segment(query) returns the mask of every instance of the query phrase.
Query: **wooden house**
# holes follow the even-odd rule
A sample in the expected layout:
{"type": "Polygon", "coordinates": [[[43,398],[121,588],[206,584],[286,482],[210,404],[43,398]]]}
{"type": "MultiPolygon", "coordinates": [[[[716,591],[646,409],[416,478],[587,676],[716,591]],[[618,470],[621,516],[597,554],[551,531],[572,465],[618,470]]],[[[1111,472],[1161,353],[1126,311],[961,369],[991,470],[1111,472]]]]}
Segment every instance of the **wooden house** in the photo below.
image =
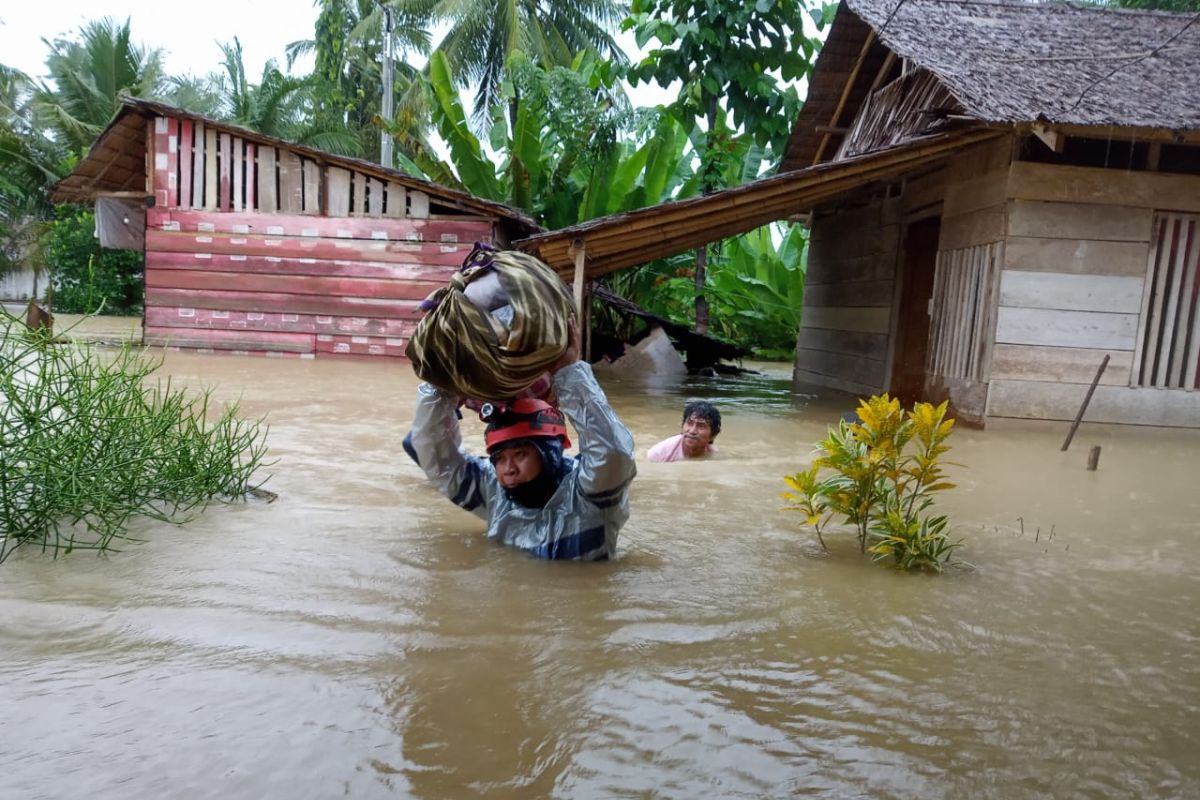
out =
{"type": "Polygon", "coordinates": [[[711,195],[648,208],[526,238],[515,243],[574,278],[578,295],[589,280],[783,219],[802,220],[812,227],[805,297],[794,368],[796,388],[817,385],[863,395],[888,391],[905,399],[951,400],[958,417],[982,423],[988,417],[1073,419],[1106,356],[1108,361],[1085,417],[1093,421],[1200,427],[1200,79],[1200,16],[1003,0],[842,0],[817,62],[779,174],[711,195]]]}
{"type": "Polygon", "coordinates": [[[401,356],[419,315],[418,304],[433,290],[444,285],[477,240],[505,246],[511,240],[540,229],[526,213],[357,159],[334,155],[152,102],[130,99],[73,172],[54,187],[52,198],[64,202],[95,202],[102,244],[145,249],[144,342],[165,346],[306,357],[333,355],[401,356]]]}
{"type": "Polygon", "coordinates": [[[793,131],[782,169],[795,176],[902,153],[918,143],[991,132],[995,137],[942,152],[809,205],[811,239],[804,310],[795,361],[795,380],[865,394],[888,390],[904,398],[950,399],[960,416],[1072,419],[1106,355],[1109,359],[1086,416],[1088,420],[1200,427],[1200,179],[1200,19],[1197,15],[1109,9],[1076,5],[946,0],[843,0],[811,77],[808,99],[793,131]]]}

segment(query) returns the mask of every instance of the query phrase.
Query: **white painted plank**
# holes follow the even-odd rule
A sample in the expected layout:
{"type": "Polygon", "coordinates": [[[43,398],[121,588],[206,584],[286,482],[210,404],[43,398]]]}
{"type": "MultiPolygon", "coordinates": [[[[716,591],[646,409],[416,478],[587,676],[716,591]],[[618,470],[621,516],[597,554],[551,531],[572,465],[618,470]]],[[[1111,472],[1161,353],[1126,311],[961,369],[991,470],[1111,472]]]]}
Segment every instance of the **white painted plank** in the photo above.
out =
{"type": "Polygon", "coordinates": [[[203,208],[212,212],[218,208],[218,134],[216,129],[210,127],[205,129],[205,172],[204,187],[205,191],[203,208]]]}
{"type": "Polygon", "coordinates": [[[819,350],[843,354],[843,356],[872,358],[881,361],[885,360],[888,344],[888,337],[884,334],[851,332],[802,327],[797,337],[797,347],[812,350],[819,350]]]}
{"type": "Polygon", "coordinates": [[[349,170],[336,167],[328,167],[326,171],[327,215],[333,217],[348,217],[350,212],[350,178],[351,174],[349,170]]]}
{"type": "MultiPolygon", "coordinates": [[[[845,380],[840,378],[824,375],[800,368],[793,368],[793,385],[802,388],[807,385],[830,388],[849,393],[863,398],[883,391],[883,385],[867,385],[845,380]]],[[[852,410],[854,403],[848,403],[846,411],[852,410]]]]}
{"type": "Polygon", "coordinates": [[[303,203],[303,179],[301,158],[295,153],[288,150],[280,150],[277,161],[279,173],[279,210],[284,213],[293,214],[304,214],[303,203]]]}
{"type": "Polygon", "coordinates": [[[882,361],[860,357],[849,357],[843,354],[798,348],[796,352],[796,367],[811,372],[837,378],[844,381],[865,385],[883,385],[885,366],[882,361]]]}
{"type": "Polygon", "coordinates": [[[206,141],[205,126],[203,122],[198,121],[194,122],[194,150],[192,162],[191,203],[191,208],[201,208],[205,207],[204,196],[204,190],[206,141]]]}
{"type": "Polygon", "coordinates": [[[996,342],[1000,343],[1127,350],[1134,351],[1138,318],[1136,314],[1129,314],[1001,307],[998,312],[996,342]]]}
{"type": "Polygon", "coordinates": [[[303,215],[320,215],[322,211],[322,199],[320,195],[320,181],[322,168],[317,162],[302,158],[301,165],[303,188],[303,215]]]}
{"type": "Polygon", "coordinates": [[[387,201],[385,215],[390,218],[401,218],[406,215],[407,207],[407,190],[403,185],[391,182],[386,183],[387,201]]]}
{"type": "Polygon", "coordinates": [[[1149,248],[1146,242],[1114,242],[1083,239],[1048,239],[1024,237],[1009,237],[1006,242],[1004,268],[1028,271],[1107,275],[1145,276],[1149,248]]]}
{"type": "Polygon", "coordinates": [[[1100,381],[1104,385],[1129,386],[1131,381],[1133,354],[1127,350],[1110,350],[999,344],[994,347],[991,365],[991,378],[995,380],[1015,380],[1078,383],[1090,383],[1104,356],[1108,355],[1110,360],[1100,381]]]}
{"type": "Polygon", "coordinates": [[[1147,208],[1017,200],[1010,203],[1008,229],[1008,235],[1052,239],[1080,239],[1110,241],[1132,241],[1149,242],[1152,231],[1152,211],[1147,208]]]}
{"type": "Polygon", "coordinates": [[[232,137],[232,158],[231,162],[232,174],[232,197],[231,210],[237,212],[242,210],[244,198],[244,184],[245,160],[244,141],[239,137],[232,137]]]}
{"type": "Polygon", "coordinates": [[[374,178],[369,178],[367,182],[367,187],[368,215],[374,217],[382,216],[383,212],[383,182],[374,178]]]}
{"type": "Polygon", "coordinates": [[[1081,202],[1200,212],[1200,197],[1194,176],[1155,172],[1054,165],[1018,161],[1012,164],[1009,183],[1009,195],[1014,198],[1049,201],[1081,202]]]}
{"type": "Polygon", "coordinates": [[[1005,270],[1002,275],[1000,305],[1016,307],[1128,313],[1138,314],[1140,308],[1145,280],[1138,277],[1079,275],[1075,274],[1005,270]]]}
{"type": "MultiPolygon", "coordinates": [[[[1084,422],[1140,424],[1195,428],[1200,427],[1200,392],[1180,389],[1162,389],[1139,387],[1098,386],[1085,414],[1084,422]]],[[[988,416],[1034,419],[1072,420],[1087,392],[1088,384],[995,380],[989,385],[988,416]]]]}
{"type": "Polygon", "coordinates": [[[408,216],[415,219],[425,219],[429,217],[429,197],[425,192],[415,191],[408,191],[408,216]]]}
{"type": "Polygon", "coordinates": [[[277,193],[277,171],[276,148],[266,145],[259,145],[258,150],[257,188],[259,211],[266,213],[276,213],[279,209],[277,193]]]}
{"type": "Polygon", "coordinates": [[[802,324],[806,327],[885,334],[889,332],[890,308],[856,307],[823,307],[807,309],[802,314],[802,324]]]}

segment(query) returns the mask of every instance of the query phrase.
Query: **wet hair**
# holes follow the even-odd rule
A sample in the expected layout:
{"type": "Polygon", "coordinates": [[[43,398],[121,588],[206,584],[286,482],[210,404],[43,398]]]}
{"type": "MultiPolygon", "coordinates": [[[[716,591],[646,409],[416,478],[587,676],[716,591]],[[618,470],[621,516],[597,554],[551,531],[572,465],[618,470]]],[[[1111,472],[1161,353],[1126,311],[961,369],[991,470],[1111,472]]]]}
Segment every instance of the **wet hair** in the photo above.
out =
{"type": "Polygon", "coordinates": [[[708,422],[711,429],[713,439],[721,432],[721,415],[718,409],[711,402],[698,400],[688,402],[684,408],[681,424],[686,423],[692,416],[696,416],[708,422]]]}

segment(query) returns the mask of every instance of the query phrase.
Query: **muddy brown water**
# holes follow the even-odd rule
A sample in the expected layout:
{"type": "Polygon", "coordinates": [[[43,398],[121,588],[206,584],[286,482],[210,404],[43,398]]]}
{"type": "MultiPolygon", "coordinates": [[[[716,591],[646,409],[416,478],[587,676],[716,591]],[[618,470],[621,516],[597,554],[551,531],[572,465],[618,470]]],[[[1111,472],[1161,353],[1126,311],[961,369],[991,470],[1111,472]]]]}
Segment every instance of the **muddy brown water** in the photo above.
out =
{"type": "MultiPolygon", "coordinates": [[[[1058,452],[1065,424],[1005,422],[952,436],[959,488],[944,499],[973,568],[938,577],[899,575],[859,557],[851,534],[833,535],[828,555],[779,508],[780,476],[803,467],[815,442],[847,406],[841,396],[790,395],[784,370],[733,382],[702,379],[670,388],[608,382],[609,399],[635,435],[640,452],[675,430],[684,397],[714,397],[726,413],[720,461],[640,466],[618,560],[604,564],[545,563],[484,540],[481,523],[431,492],[399,446],[412,411],[415,382],[407,367],[171,353],[163,371],[269,417],[275,502],[215,507],[182,528],[138,523],[147,542],[102,559],[83,552],[55,561],[29,548],[0,567],[0,791],[4,798],[653,797],[1200,797],[1200,493],[1196,487],[1198,432],[1084,425],[1068,454],[1058,452]],[[1085,472],[1087,448],[1103,445],[1099,472],[1085,472]]],[[[467,425],[468,441],[479,444],[478,422],[467,425]]]]}

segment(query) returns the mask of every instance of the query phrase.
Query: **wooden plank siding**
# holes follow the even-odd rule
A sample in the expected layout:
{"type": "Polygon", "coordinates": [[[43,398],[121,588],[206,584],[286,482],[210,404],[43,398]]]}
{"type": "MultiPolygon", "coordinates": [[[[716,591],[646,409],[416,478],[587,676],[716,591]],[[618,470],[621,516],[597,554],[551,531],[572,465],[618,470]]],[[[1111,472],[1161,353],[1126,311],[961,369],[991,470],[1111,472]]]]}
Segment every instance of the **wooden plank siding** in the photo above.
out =
{"type": "MultiPolygon", "coordinates": [[[[1151,388],[1101,385],[1097,387],[1084,419],[1089,422],[1138,424],[1196,428],[1200,421],[1200,392],[1176,391],[1151,388]]],[[[1073,420],[1089,386],[1081,383],[993,380],[989,394],[989,416],[1058,420],[1073,420]]]]}
{"type": "Polygon", "coordinates": [[[985,414],[996,317],[996,307],[1008,212],[1007,183],[1013,140],[1007,137],[975,146],[955,156],[946,167],[938,245],[931,300],[925,370],[925,394],[930,400],[949,399],[956,416],[981,424],[985,414]]]}
{"type": "MultiPolygon", "coordinates": [[[[401,357],[421,313],[418,305],[428,294],[445,285],[477,240],[493,239],[493,220],[475,217],[423,219],[385,217],[311,216],[303,206],[296,214],[262,213],[253,208],[253,199],[272,196],[275,186],[262,179],[262,154],[273,175],[275,148],[242,149],[242,161],[230,138],[228,160],[217,169],[219,192],[210,199],[231,211],[157,206],[147,211],[144,342],[167,347],[307,357],[342,355],[401,357]]],[[[301,178],[299,198],[290,182],[291,204],[327,192],[330,184],[315,190],[301,178]]],[[[302,177],[310,162],[286,159],[288,172],[302,177]]],[[[379,182],[376,201],[384,204],[384,183],[379,182]]],[[[195,176],[196,151],[189,166],[195,176]]]]}
{"type": "Polygon", "coordinates": [[[1168,265],[1155,258],[1164,240],[1163,209],[1200,211],[1200,177],[1016,162],[1010,167],[1007,236],[988,408],[989,416],[1072,420],[1103,357],[1111,359],[1084,417],[1088,421],[1197,427],[1200,423],[1200,392],[1181,390],[1179,381],[1156,384],[1158,364],[1167,364],[1175,378],[1187,378],[1185,358],[1175,359],[1170,343],[1155,327],[1158,313],[1169,317],[1171,298],[1184,298],[1187,271],[1178,269],[1174,259],[1180,249],[1166,246],[1168,265]],[[1178,291],[1167,285],[1173,276],[1181,276],[1178,291]],[[1148,350],[1168,354],[1156,362],[1148,350]]]}
{"type": "Polygon", "coordinates": [[[1143,295],[1140,303],[1141,323],[1135,348],[1135,385],[1165,388],[1200,389],[1200,215],[1162,213],[1156,220],[1156,233],[1148,264],[1143,295]]]}
{"type": "Polygon", "coordinates": [[[904,207],[895,198],[815,220],[812,227],[801,328],[798,334],[793,376],[796,384],[812,384],[865,395],[882,391],[887,382],[889,333],[891,329],[897,252],[904,207]]]}

